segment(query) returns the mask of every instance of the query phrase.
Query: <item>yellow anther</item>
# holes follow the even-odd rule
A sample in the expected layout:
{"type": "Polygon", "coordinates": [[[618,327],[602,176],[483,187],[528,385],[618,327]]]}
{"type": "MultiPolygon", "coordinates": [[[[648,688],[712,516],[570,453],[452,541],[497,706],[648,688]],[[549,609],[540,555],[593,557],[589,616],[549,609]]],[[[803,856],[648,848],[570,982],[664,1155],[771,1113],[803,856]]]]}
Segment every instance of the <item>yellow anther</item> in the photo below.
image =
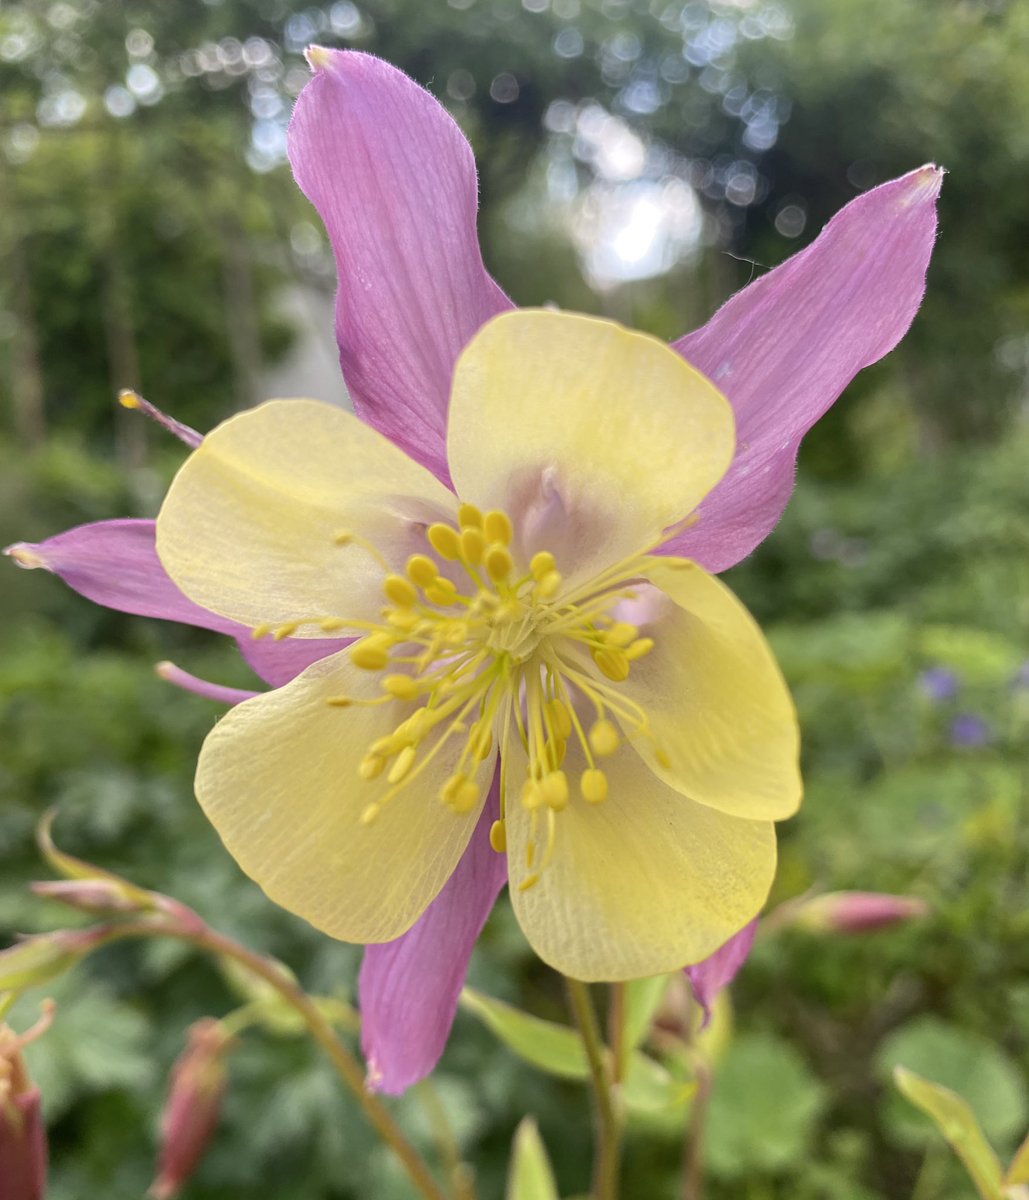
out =
{"type": "Polygon", "coordinates": [[[540,783],[540,787],[545,803],[553,810],[560,811],[568,805],[569,791],[566,774],[561,770],[555,770],[544,776],[540,783]]]}
{"type": "Polygon", "coordinates": [[[415,583],[423,588],[430,586],[438,578],[438,567],[432,559],[425,555],[416,554],[409,557],[406,567],[408,578],[415,583]]]}
{"type": "Polygon", "coordinates": [[[388,664],[390,657],[390,650],[393,644],[393,639],[384,635],[376,633],[358,642],[351,648],[350,657],[355,666],[368,670],[380,670],[388,664]]]}
{"type": "Polygon", "coordinates": [[[275,628],[272,635],[275,641],[281,641],[293,634],[302,622],[290,622],[284,623],[275,628]]]}
{"type": "Polygon", "coordinates": [[[629,662],[633,662],[647,655],[654,648],[654,639],[647,637],[637,639],[625,648],[624,653],[629,662]]]}
{"type": "Polygon", "coordinates": [[[390,784],[399,783],[407,775],[414,763],[417,751],[413,745],[408,745],[401,750],[391,767],[387,775],[387,779],[390,784]]]}
{"type": "Polygon", "coordinates": [[[533,578],[538,582],[542,581],[548,574],[556,569],[556,561],[552,553],[548,551],[539,551],[531,558],[530,569],[533,578]]]}
{"type": "Polygon", "coordinates": [[[398,574],[390,574],[384,582],[384,592],[388,599],[394,604],[402,608],[410,608],[417,602],[418,596],[415,588],[410,580],[398,574]]]}
{"type": "Polygon", "coordinates": [[[630,669],[630,662],[625,652],[616,648],[593,650],[592,657],[597,666],[606,677],[614,682],[622,682],[628,677],[630,669]]]}
{"type": "Polygon", "coordinates": [[[354,536],[351,530],[340,530],[335,534],[333,539],[336,545],[343,547],[353,544],[354,536]]]}
{"type": "Polygon", "coordinates": [[[608,783],[606,775],[603,770],[596,768],[589,768],[582,773],[580,784],[581,794],[588,803],[595,804],[603,802],[606,798],[608,793],[608,783]]]}
{"type": "Polygon", "coordinates": [[[563,763],[565,757],[567,744],[565,739],[561,738],[553,738],[547,744],[547,760],[553,769],[559,768],[563,763]]]}
{"type": "Polygon", "coordinates": [[[626,622],[617,622],[605,631],[604,640],[611,646],[624,649],[639,636],[637,627],[626,622]]]}
{"type": "Polygon", "coordinates": [[[534,872],[525,878],[519,885],[519,891],[523,892],[527,891],[540,882],[541,876],[540,872],[534,872]]]}
{"type": "Polygon", "coordinates": [[[121,406],[127,409],[139,409],[141,405],[141,401],[139,395],[135,392],[129,389],[123,389],[118,392],[118,400],[121,406]]]}
{"type": "Polygon", "coordinates": [[[347,623],[343,618],[335,617],[327,617],[321,619],[318,623],[321,630],[325,632],[335,632],[346,627],[347,623]]]}
{"type": "Polygon", "coordinates": [[[614,723],[604,717],[595,722],[588,734],[589,744],[594,753],[600,757],[607,757],[613,755],[619,747],[620,741],[619,733],[614,723]]]}
{"type": "Polygon", "coordinates": [[[382,772],[385,766],[385,759],[381,756],[377,754],[368,754],[362,760],[359,767],[359,773],[362,778],[369,781],[378,777],[382,772]]]}
{"type": "Polygon", "coordinates": [[[452,605],[457,594],[457,588],[447,579],[440,577],[436,582],[425,590],[426,597],[432,604],[443,607],[452,605]]]}
{"type": "Polygon", "coordinates": [[[490,844],[494,851],[498,853],[505,853],[507,848],[506,827],[504,820],[495,820],[491,826],[489,836],[490,844]]]}
{"type": "Polygon", "coordinates": [[[671,769],[672,765],[670,757],[663,748],[658,747],[655,752],[655,758],[659,766],[665,769],[671,769]]]}
{"type": "Polygon", "coordinates": [[[458,559],[461,550],[459,533],[452,527],[443,523],[434,523],[427,531],[427,538],[433,548],[443,559],[452,561],[458,559]]]}
{"type": "Polygon", "coordinates": [[[466,563],[477,565],[482,561],[486,546],[486,537],[479,526],[468,526],[463,529],[461,535],[461,556],[466,563]]]}
{"type": "Polygon", "coordinates": [[[381,806],[377,803],[373,802],[365,807],[361,815],[360,820],[361,824],[365,826],[371,826],[378,818],[381,811],[381,806]]]}
{"type": "Polygon", "coordinates": [[[474,528],[482,530],[483,525],[483,516],[480,509],[472,503],[463,503],[459,506],[458,515],[459,524],[463,529],[474,528]]]}
{"type": "Polygon", "coordinates": [[[553,570],[544,575],[537,584],[536,591],[537,596],[541,599],[550,599],[556,594],[560,587],[562,582],[562,576],[558,571],[553,570]]]}
{"type": "Polygon", "coordinates": [[[390,624],[406,632],[415,628],[422,619],[419,615],[407,609],[387,609],[383,614],[386,621],[390,624]]]}
{"type": "Polygon", "coordinates": [[[402,700],[414,700],[419,694],[419,687],[415,679],[410,676],[402,674],[393,674],[383,678],[382,687],[391,695],[402,700]]]}
{"type": "Polygon", "coordinates": [[[524,782],[521,792],[521,802],[523,807],[531,811],[541,806],[544,802],[544,797],[539,782],[530,778],[524,782]]]}
{"type": "Polygon", "coordinates": [[[348,708],[352,706],[354,702],[350,697],[341,695],[328,698],[325,703],[330,707],[343,708],[348,708]]]}
{"type": "Polygon", "coordinates": [[[260,640],[268,635],[271,631],[272,627],[270,624],[265,623],[255,627],[251,632],[251,636],[253,640],[260,640]]]}
{"type": "Polygon", "coordinates": [[[488,758],[492,750],[493,744],[492,728],[488,722],[477,721],[472,728],[469,738],[472,752],[478,760],[483,761],[488,758]]]}
{"type": "Polygon", "coordinates": [[[474,781],[462,774],[457,774],[453,778],[444,790],[448,793],[447,805],[456,813],[461,814],[470,812],[477,806],[481,792],[474,781]]]}
{"type": "Polygon", "coordinates": [[[485,563],[488,574],[496,582],[502,581],[509,576],[513,568],[513,561],[509,550],[503,545],[496,543],[488,548],[485,557],[485,563]]]}
{"type": "Polygon", "coordinates": [[[483,529],[488,540],[510,546],[513,536],[513,530],[511,522],[507,514],[499,510],[493,510],[486,513],[483,519],[483,529]]]}
{"type": "Polygon", "coordinates": [[[547,716],[554,730],[561,738],[566,739],[570,736],[573,726],[570,713],[564,701],[556,697],[549,700],[546,706],[547,716]]]}

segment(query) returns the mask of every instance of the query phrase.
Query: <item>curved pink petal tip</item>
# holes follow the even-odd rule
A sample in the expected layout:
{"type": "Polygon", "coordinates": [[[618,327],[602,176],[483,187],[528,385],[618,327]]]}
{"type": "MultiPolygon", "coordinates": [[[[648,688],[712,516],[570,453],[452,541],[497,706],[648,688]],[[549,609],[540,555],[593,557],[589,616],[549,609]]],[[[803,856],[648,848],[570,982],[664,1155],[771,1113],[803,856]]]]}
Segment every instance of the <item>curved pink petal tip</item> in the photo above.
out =
{"type": "Polygon", "coordinates": [[[731,983],[748,958],[757,933],[759,919],[755,918],[713,954],[698,964],[685,968],[685,973],[690,982],[695,997],[703,1012],[703,1025],[706,1026],[710,1018],[713,1006],[720,992],[731,983]]]}
{"type": "Polygon", "coordinates": [[[296,181],[317,209],[330,236],[338,267],[337,334],[344,377],[358,414],[445,481],[449,479],[445,448],[446,417],[453,366],[460,352],[483,322],[512,306],[484,269],[476,234],[477,184],[472,149],[450,116],[432,96],[402,72],[372,55],[313,47],[307,54],[316,74],[298,98],[289,133],[289,154],[296,181]]]}
{"type": "Polygon", "coordinates": [[[922,300],[927,269],[936,234],[936,203],[944,172],[931,164],[860,195],[837,214],[812,244],[731,298],[704,327],[674,343],[677,350],[725,391],[737,418],[737,453],[728,474],[699,508],[700,521],[665,545],[664,551],[693,558],[713,572],[725,570],[749,554],[774,529],[793,490],[796,455],[803,435],[824,414],[858,371],[887,354],[906,333],[922,300]]]}
{"type": "Polygon", "coordinates": [[[506,879],[506,858],[490,848],[488,831],[499,812],[498,773],[472,839],[453,876],[412,929],[395,941],[366,948],[359,981],[363,1050],[369,1067],[368,1082],[370,1088],[390,1094],[399,1094],[431,1073],[444,1049],[452,1025],[473,947],[506,879]]]}

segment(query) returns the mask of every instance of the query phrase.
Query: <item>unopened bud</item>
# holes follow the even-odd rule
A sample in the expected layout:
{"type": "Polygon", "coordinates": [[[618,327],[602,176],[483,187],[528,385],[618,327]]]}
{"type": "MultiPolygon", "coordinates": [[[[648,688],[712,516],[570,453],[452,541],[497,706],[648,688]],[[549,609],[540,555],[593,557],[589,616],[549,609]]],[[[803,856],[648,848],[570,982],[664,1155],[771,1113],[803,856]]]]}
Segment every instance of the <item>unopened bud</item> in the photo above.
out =
{"type": "Polygon", "coordinates": [[[82,911],[102,915],[112,915],[154,908],[151,902],[141,904],[137,889],[126,889],[120,882],[103,878],[33,882],[30,887],[36,895],[62,903],[82,911]]]}
{"type": "Polygon", "coordinates": [[[107,935],[107,931],[85,929],[76,931],[61,931],[29,937],[0,953],[0,992],[14,992],[53,981],[77,964],[84,957],[107,935]]]}
{"type": "MultiPolygon", "coordinates": [[[[70,897],[77,895],[69,887],[66,894],[57,891],[57,884],[33,885],[38,894],[47,895],[87,911],[109,912],[146,911],[158,907],[158,898],[149,892],[102,868],[64,852],[55,845],[51,833],[55,810],[49,810],[41,819],[37,828],[37,841],[43,855],[54,870],[66,880],[87,884],[96,889],[106,889],[108,896],[114,903],[92,905],[85,902],[79,903],[70,897]]],[[[94,899],[100,900],[101,891],[93,891],[94,899]]],[[[87,896],[85,890],[78,895],[87,896]]]]}
{"type": "Polygon", "coordinates": [[[187,1046],[173,1067],[168,1099],[161,1121],[161,1147],[158,1175],[148,1194],[151,1200],[171,1200],[191,1177],[206,1148],[217,1125],[228,1080],[225,1058],[235,1042],[218,1020],[206,1017],[189,1028],[187,1046]]]}
{"type": "Polygon", "coordinates": [[[855,891],[840,891],[798,900],[782,907],[782,923],[814,932],[824,932],[850,935],[876,931],[928,915],[930,908],[926,901],[916,897],[855,891]]]}
{"type": "Polygon", "coordinates": [[[21,1054],[22,1048],[46,1031],[52,1021],[53,1003],[47,1002],[41,1019],[34,1028],[19,1036],[5,1025],[0,1025],[0,1200],[43,1200],[46,1188],[48,1157],[45,1128],[42,1117],[40,1091],[31,1081],[21,1054]]]}

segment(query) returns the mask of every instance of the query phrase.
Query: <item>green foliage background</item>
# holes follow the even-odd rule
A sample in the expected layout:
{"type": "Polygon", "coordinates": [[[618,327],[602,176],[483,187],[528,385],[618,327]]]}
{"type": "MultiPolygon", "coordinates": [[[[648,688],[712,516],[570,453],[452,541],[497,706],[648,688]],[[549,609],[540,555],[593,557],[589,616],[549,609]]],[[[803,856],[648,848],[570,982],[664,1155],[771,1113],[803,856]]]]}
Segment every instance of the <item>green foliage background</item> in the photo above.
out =
{"type": "MultiPolygon", "coordinates": [[[[288,350],[293,333],[277,302],[284,285],[332,290],[332,268],[310,212],[273,153],[309,40],[371,49],[403,66],[449,104],[472,138],[480,161],[486,260],[516,300],[601,311],[668,337],[699,323],[726,294],[800,246],[856,191],[932,159],[949,168],[926,304],[903,347],[860,379],[805,443],[797,493],[779,529],[729,580],[768,629],[801,708],[808,796],[802,815],[782,828],[782,863],[773,904],[813,889],[855,888],[917,895],[933,905],[930,918],[890,933],[854,939],[786,930],[766,935],[734,989],[736,1031],[718,1073],[711,1111],[708,1191],[713,1200],[962,1198],[972,1190],[928,1125],[888,1088],[894,1061],[963,1090],[995,1144],[1010,1153],[1029,1125],[1029,978],[1025,748],[1029,719],[1029,433],[1024,425],[1029,348],[1029,83],[1023,67],[1029,8],[1002,0],[872,0],[665,4],[631,0],[379,0],[306,9],[285,0],[22,3],[0,7],[0,541],[37,540],[77,522],[154,512],[180,448],[110,404],[114,386],[131,384],[201,429],[260,394],[260,370],[288,350]],[[655,279],[593,289],[540,183],[556,155],[586,187],[592,171],[545,118],[553,101],[595,102],[690,165],[707,213],[704,249],[655,279]],[[102,103],[134,63],[151,68],[164,95],[117,119],[102,103]],[[774,145],[750,145],[736,86],[776,112],[774,145]],[[750,164],[757,182],[748,204],[734,203],[716,176],[734,161],[750,164]],[[682,75],[683,49],[729,27],[732,43],[682,75]],[[75,121],[55,120],[46,102],[72,90],[85,101],[75,121]],[[257,37],[272,57],[242,71],[236,48],[257,37]],[[497,102],[490,87],[505,72],[517,80],[517,97],[497,102]],[[780,232],[788,206],[807,218],[795,238],[780,232]],[[582,43],[572,58],[554,50],[567,29],[582,43]],[[133,29],[153,38],[146,54],[126,48],[133,29]]],[[[157,680],[150,665],[169,657],[201,675],[248,687],[252,680],[232,649],[205,635],[94,609],[44,574],[4,571],[0,658],[1,927],[6,935],[67,923],[67,913],[30,898],[24,884],[41,873],[31,831],[46,806],[59,806],[58,840],[71,851],[192,904],[217,926],[287,961],[311,990],[351,996],[359,956],[273,908],[237,871],[191,801],[191,764],[216,708],[157,680]]],[[[240,1003],[214,967],[171,945],[111,948],[60,986],[58,1023],[33,1056],[52,1127],[54,1200],[139,1197],[150,1181],[163,1083],[190,1021],[240,1003]]],[[[251,1033],[235,1057],[224,1123],[189,1197],[402,1198],[410,1192],[317,1055],[302,1039],[251,1033]]],[[[577,1084],[541,1078],[462,1013],[435,1084],[487,1198],[501,1195],[511,1133],[525,1112],[537,1116],[563,1196],[583,1189],[590,1156],[587,1095],[577,1084]]],[[[534,961],[502,903],[473,962],[472,985],[548,1018],[564,1020],[559,982],[534,961]]],[[[638,1119],[630,1132],[626,1196],[675,1198],[682,1135],[666,1122],[638,1119]]],[[[406,1127],[433,1154],[432,1123],[417,1092],[396,1104],[406,1127]]]]}

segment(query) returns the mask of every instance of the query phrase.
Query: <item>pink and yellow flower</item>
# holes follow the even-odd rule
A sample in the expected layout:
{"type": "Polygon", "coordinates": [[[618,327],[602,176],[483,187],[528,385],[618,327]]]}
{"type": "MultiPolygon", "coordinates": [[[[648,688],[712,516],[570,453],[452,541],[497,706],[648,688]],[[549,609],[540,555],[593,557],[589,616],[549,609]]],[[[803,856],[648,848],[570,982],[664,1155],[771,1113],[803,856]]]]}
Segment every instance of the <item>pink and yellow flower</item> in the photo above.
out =
{"type": "Polygon", "coordinates": [[[759,632],[713,576],[748,555],[774,527],[791,493],[799,441],[859,370],[888,352],[905,332],[922,298],[942,172],[926,166],[851,201],[808,248],[753,283],[672,349],[600,321],[548,313],[504,315],[512,306],[484,269],[475,235],[476,179],[469,145],[439,103],[400,72],[369,55],[318,50],[290,130],[293,172],[327,224],[340,271],[337,325],[343,371],[359,418],[307,401],[274,402],[224,424],[205,440],[179,475],[161,517],[158,558],[152,522],[101,523],[11,551],[22,564],[48,567],[98,603],[229,632],[275,691],[234,708],[207,741],[197,790],[230,847],[273,896],[335,934],[370,941],[360,979],[366,1053],[382,1087],[398,1091],[430,1070],[444,1043],[472,946],[510,867],[513,901],[530,939],[548,961],[585,977],[613,978],[671,968],[709,953],[758,911],[775,862],[771,823],[798,800],[793,711],[759,632]],[[251,640],[251,629],[269,624],[285,636],[251,640]],[[352,651],[332,639],[362,632],[352,651]]]}

